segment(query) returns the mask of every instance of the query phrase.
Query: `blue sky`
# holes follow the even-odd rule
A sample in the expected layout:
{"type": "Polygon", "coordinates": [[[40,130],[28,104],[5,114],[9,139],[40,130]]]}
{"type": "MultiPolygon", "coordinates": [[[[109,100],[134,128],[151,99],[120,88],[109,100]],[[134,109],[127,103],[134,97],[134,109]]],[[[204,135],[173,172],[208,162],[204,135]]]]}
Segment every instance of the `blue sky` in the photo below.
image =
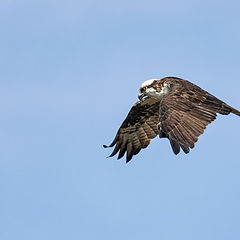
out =
{"type": "Polygon", "coordinates": [[[0,190],[0,240],[81,239],[148,239],[179,240],[238,239],[240,235],[240,189],[240,163],[239,150],[240,118],[233,115],[221,116],[207,128],[190,154],[174,155],[167,140],[157,138],[128,164],[115,158],[105,158],[112,152],[102,148],[102,144],[110,143],[131,107],[137,100],[138,89],[141,83],[150,78],[160,78],[166,76],[175,76],[190,80],[239,110],[240,71],[239,66],[240,18],[238,1],[141,1],[66,1],[46,0],[26,1],[7,0],[0,3],[0,21],[1,27],[0,50],[0,190]]]}

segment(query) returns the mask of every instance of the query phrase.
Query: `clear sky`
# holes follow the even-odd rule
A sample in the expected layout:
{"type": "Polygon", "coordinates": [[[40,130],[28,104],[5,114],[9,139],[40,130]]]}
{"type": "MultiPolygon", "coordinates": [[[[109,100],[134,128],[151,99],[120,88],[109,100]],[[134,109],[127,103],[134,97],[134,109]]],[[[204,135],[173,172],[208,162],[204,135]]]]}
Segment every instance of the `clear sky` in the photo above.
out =
{"type": "Polygon", "coordinates": [[[67,1],[47,0],[1,0],[0,5],[0,114],[0,240],[49,240],[56,239],[117,240],[148,239],[165,240],[240,239],[240,158],[239,153],[240,118],[234,115],[221,116],[210,125],[189,154],[174,155],[167,140],[157,138],[128,164],[123,160],[118,161],[114,158],[106,158],[112,151],[102,148],[102,144],[109,144],[131,107],[137,100],[138,89],[141,83],[147,79],[174,76],[190,80],[234,107],[240,109],[240,44],[240,1],[185,0],[181,1],[125,1],[95,0],[85,1],[71,0],[67,1]]]}

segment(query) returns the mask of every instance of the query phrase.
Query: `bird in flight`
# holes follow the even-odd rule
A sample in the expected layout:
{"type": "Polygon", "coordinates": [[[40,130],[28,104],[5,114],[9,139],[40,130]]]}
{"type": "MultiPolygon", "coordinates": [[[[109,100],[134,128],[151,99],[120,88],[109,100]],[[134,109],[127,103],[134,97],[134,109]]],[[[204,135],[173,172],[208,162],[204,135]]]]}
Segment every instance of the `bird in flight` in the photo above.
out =
{"type": "Polygon", "coordinates": [[[118,131],[113,141],[109,146],[103,145],[106,148],[116,146],[109,157],[113,156],[119,152],[118,159],[122,158],[126,152],[126,162],[130,161],[134,155],[138,154],[143,149],[147,147],[152,139],[159,135],[160,138],[167,138],[170,142],[174,154],[178,154],[181,148],[187,154],[193,148],[199,137],[204,131],[207,125],[216,119],[217,113],[225,115],[232,113],[240,116],[240,111],[233,108],[189,81],[174,77],[166,77],[162,79],[153,79],[145,81],[140,87],[138,96],[139,101],[134,104],[118,131]]]}

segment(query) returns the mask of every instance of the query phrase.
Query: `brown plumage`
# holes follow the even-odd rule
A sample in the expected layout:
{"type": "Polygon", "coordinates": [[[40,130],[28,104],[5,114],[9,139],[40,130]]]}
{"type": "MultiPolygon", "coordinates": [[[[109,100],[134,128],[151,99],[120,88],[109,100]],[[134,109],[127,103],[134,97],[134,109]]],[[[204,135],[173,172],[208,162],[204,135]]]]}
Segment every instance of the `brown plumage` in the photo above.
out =
{"type": "Polygon", "coordinates": [[[133,156],[140,152],[140,150],[147,147],[152,139],[158,135],[161,138],[168,138],[175,154],[179,153],[181,148],[187,154],[197,141],[199,136],[203,133],[207,125],[216,119],[217,113],[226,115],[232,112],[240,117],[240,112],[215,97],[197,86],[185,80],[173,77],[168,77],[160,80],[155,79],[144,82],[140,88],[139,93],[139,101],[134,105],[119,129],[115,138],[109,146],[104,145],[104,147],[115,147],[112,153],[109,157],[113,156],[118,153],[118,160],[127,152],[126,159],[127,162],[131,160],[133,156]]]}

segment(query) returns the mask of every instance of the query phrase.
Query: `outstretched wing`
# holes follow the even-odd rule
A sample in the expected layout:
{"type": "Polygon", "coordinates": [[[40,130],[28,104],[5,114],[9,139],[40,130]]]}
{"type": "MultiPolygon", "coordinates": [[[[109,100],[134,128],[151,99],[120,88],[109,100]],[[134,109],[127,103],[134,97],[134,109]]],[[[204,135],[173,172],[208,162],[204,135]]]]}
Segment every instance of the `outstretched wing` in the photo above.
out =
{"type": "Polygon", "coordinates": [[[105,147],[112,147],[116,145],[112,153],[109,157],[113,156],[119,152],[118,159],[120,159],[127,151],[126,160],[127,162],[131,160],[132,156],[138,154],[142,148],[146,148],[149,144],[151,140],[159,134],[158,126],[159,120],[159,101],[150,98],[146,98],[141,101],[138,101],[131,109],[126,118],[119,129],[114,140],[109,146],[103,145],[105,147]]]}
{"type": "MultiPolygon", "coordinates": [[[[181,91],[174,91],[162,100],[160,104],[159,135],[161,137],[167,137],[171,144],[174,153],[177,154],[180,152],[180,146],[184,152],[187,153],[191,150],[188,148],[193,148],[195,143],[198,139],[199,135],[203,133],[207,125],[216,119],[216,113],[227,114],[234,111],[234,109],[210,94],[201,89],[196,86],[195,85],[193,89],[185,88],[181,91]]],[[[191,83],[191,88],[193,85],[191,83]]]]}

